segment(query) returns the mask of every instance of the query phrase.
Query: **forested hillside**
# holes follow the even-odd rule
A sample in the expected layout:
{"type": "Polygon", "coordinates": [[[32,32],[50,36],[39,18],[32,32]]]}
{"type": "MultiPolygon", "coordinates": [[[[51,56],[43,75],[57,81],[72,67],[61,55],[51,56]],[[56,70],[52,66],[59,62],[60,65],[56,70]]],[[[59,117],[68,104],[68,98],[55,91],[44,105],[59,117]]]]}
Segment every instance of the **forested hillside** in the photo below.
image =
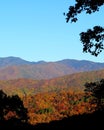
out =
{"type": "Polygon", "coordinates": [[[98,70],[104,69],[104,63],[93,62],[91,61],[84,60],[66,59],[58,61],[52,62],[51,61],[49,62],[42,61],[34,62],[27,61],[17,57],[7,57],[5,58],[0,58],[0,79],[3,80],[8,80],[21,78],[25,78],[38,80],[43,79],[50,79],[58,77],[63,76],[80,72],[84,72],[98,70]]]}
{"type": "MultiPolygon", "coordinates": [[[[86,96],[84,91],[86,82],[93,82],[98,81],[104,77],[104,70],[99,70],[101,71],[83,72],[82,72],[57,78],[50,79],[48,80],[41,80],[25,79],[5,80],[1,80],[0,83],[0,89],[2,89],[7,95],[11,95],[12,96],[16,94],[20,97],[23,102],[24,105],[28,112],[27,113],[29,118],[28,120],[29,124],[34,125],[41,123],[48,123],[52,121],[60,120],[64,118],[70,117],[76,115],[81,115],[85,114],[92,113],[96,110],[96,103],[91,103],[93,98],[89,95],[86,96]]],[[[15,116],[15,112],[8,112],[10,113],[6,114],[4,118],[7,120],[15,116]]]]}
{"type": "Polygon", "coordinates": [[[0,89],[3,89],[6,93],[11,94],[16,94],[23,95],[24,93],[28,95],[29,94],[35,94],[43,92],[57,92],[61,90],[72,90],[78,92],[76,91],[81,91],[82,93],[84,89],[84,85],[86,82],[97,81],[103,78],[104,78],[104,70],[99,70],[101,71],[84,72],[82,72],[78,73],[65,76],[59,77],[60,78],[55,78],[47,80],[39,80],[27,79],[23,79],[7,80],[1,80],[0,83],[0,89]]]}

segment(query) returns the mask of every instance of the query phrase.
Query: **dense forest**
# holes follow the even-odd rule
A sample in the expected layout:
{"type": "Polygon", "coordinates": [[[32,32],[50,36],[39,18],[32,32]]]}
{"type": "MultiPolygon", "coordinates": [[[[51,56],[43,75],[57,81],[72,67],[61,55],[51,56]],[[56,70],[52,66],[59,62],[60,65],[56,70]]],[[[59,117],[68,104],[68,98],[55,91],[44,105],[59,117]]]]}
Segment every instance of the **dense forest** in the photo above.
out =
{"type": "MultiPolygon", "coordinates": [[[[100,89],[102,89],[102,93],[103,91],[102,87],[104,84],[104,80],[101,80],[101,82],[98,82],[98,81],[85,84],[86,89],[82,92],[76,92],[70,89],[51,92],[46,92],[34,94],[33,93],[26,95],[25,90],[23,95],[19,97],[18,95],[8,95],[1,90],[0,93],[0,105],[1,103],[0,110],[0,127],[5,128],[5,124],[7,123],[7,126],[11,128],[14,127],[25,128],[46,128],[51,126],[56,125],[52,127],[56,127],[59,123],[59,126],[64,127],[62,126],[61,126],[63,122],[68,124],[68,128],[70,123],[74,125],[75,122],[79,123],[79,121],[84,121],[85,125],[86,124],[88,120],[95,117],[95,116],[99,116],[99,111],[102,116],[103,109],[104,105],[103,104],[103,98],[101,95],[100,100],[100,106],[103,106],[103,107],[98,107],[99,96],[97,95],[101,94],[100,89]],[[96,91],[94,91],[93,86],[99,88],[99,87],[101,88],[96,91]],[[92,89],[90,92],[89,88],[92,84],[92,89]],[[15,124],[10,124],[13,123],[15,124]]],[[[81,125],[77,124],[80,128],[80,125],[83,126],[83,124],[81,125]]]]}
{"type": "Polygon", "coordinates": [[[91,82],[92,80],[92,82],[101,80],[104,76],[104,70],[97,70],[99,71],[82,72],[65,76],[60,77],[47,80],[39,80],[29,79],[25,79],[21,78],[23,79],[7,80],[0,80],[0,89],[1,89],[9,95],[11,95],[18,94],[20,97],[26,95],[33,95],[38,93],[49,92],[58,92],[62,90],[70,90],[78,92],[83,92],[84,88],[85,88],[84,85],[87,82],[91,82]]]}
{"type": "MultiPolygon", "coordinates": [[[[50,124],[51,122],[64,120],[65,118],[68,119],[75,116],[80,116],[91,114],[97,111],[98,105],[97,101],[96,100],[95,95],[91,95],[91,91],[86,93],[86,86],[87,88],[87,92],[89,86],[97,86],[102,83],[97,82],[100,80],[104,77],[103,70],[99,70],[101,71],[96,71],[79,73],[52,79],[48,80],[39,80],[25,79],[9,80],[5,81],[1,80],[0,82],[1,96],[1,104],[3,99],[5,101],[4,108],[1,108],[2,117],[1,120],[8,121],[9,121],[14,118],[19,119],[20,122],[26,122],[32,126],[38,126],[39,124],[43,124],[47,123],[50,124]],[[25,114],[21,114],[21,112],[23,113],[25,114]],[[8,104],[5,103],[8,102],[8,104]]],[[[100,97],[102,100],[103,101],[103,97],[100,97]]]]}

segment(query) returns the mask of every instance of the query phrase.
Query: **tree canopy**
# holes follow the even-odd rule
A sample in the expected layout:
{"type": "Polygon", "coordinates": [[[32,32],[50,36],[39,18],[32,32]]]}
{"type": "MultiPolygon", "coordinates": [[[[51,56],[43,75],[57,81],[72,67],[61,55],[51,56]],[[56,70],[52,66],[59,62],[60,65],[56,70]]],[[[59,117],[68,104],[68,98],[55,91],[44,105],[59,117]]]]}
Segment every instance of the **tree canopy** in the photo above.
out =
{"type": "Polygon", "coordinates": [[[102,109],[104,106],[104,102],[103,104],[104,98],[104,79],[102,79],[99,81],[87,83],[85,85],[85,92],[90,93],[93,97],[94,95],[97,105],[97,109],[102,109]]]}
{"type": "Polygon", "coordinates": [[[8,96],[6,95],[8,94],[4,93],[1,89],[0,92],[0,121],[2,121],[7,120],[12,118],[16,118],[22,122],[27,122],[28,118],[27,114],[27,110],[24,106],[23,102],[18,95],[8,96]]]}
{"type": "MultiPolygon", "coordinates": [[[[98,26],[94,26],[93,29],[89,29],[85,32],[81,32],[80,35],[80,39],[83,45],[83,52],[87,52],[86,53],[88,52],[93,55],[95,56],[99,56],[97,55],[101,53],[104,48],[103,42],[104,40],[104,27],[98,26]]],[[[83,12],[84,10],[86,14],[91,14],[96,12],[99,11],[100,7],[104,5],[104,0],[75,0],[76,2],[74,6],[69,6],[69,9],[67,13],[64,13],[64,14],[66,17],[66,22],[68,23],[69,21],[73,22],[77,22],[78,18],[77,19],[77,15],[83,12]]]]}

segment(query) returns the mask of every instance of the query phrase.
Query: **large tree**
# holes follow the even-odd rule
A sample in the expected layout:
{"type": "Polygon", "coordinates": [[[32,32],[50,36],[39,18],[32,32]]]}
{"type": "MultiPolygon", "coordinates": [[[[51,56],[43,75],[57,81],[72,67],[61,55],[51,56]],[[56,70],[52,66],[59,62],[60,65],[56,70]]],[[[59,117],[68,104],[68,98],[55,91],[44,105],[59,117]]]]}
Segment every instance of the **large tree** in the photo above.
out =
{"type": "Polygon", "coordinates": [[[97,105],[97,109],[100,110],[104,109],[104,79],[102,79],[99,81],[87,83],[85,85],[85,91],[88,96],[88,94],[89,92],[91,96],[94,97],[93,100],[97,105]]]}
{"type": "Polygon", "coordinates": [[[18,95],[8,96],[6,96],[8,95],[1,90],[0,91],[0,121],[8,120],[13,118],[14,120],[14,118],[17,119],[22,122],[26,122],[28,121],[28,117],[27,112],[28,112],[26,108],[24,106],[23,102],[18,95]]]}
{"type": "MultiPolygon", "coordinates": [[[[99,53],[102,52],[103,48],[104,50],[103,40],[104,42],[104,28],[100,26],[94,26],[93,29],[89,29],[85,32],[81,32],[80,35],[80,39],[83,45],[83,52],[87,52],[86,53],[88,52],[95,56],[98,56],[99,53]]],[[[66,17],[66,22],[68,23],[69,21],[74,22],[76,22],[78,20],[77,15],[83,12],[84,10],[86,14],[91,14],[96,12],[99,11],[99,8],[104,5],[104,0],[75,0],[75,2],[76,2],[74,6],[69,6],[69,9],[67,13],[64,13],[64,14],[66,17]]]]}
{"type": "MultiPolygon", "coordinates": [[[[95,56],[98,56],[102,51],[104,48],[104,27],[99,26],[95,25],[97,26],[92,27],[92,29],[89,29],[85,32],[81,32],[80,35],[80,41],[82,42],[83,46],[83,52],[89,53],[95,56]]],[[[91,14],[96,12],[99,11],[100,7],[104,5],[104,0],[75,0],[75,5],[73,6],[69,6],[69,9],[67,13],[64,13],[64,14],[66,17],[66,21],[67,23],[70,21],[72,22],[70,23],[77,22],[78,18],[77,19],[77,15],[85,11],[86,14],[91,14]]],[[[103,107],[104,106],[102,101],[104,100],[104,79],[101,80],[96,82],[86,83],[85,86],[85,92],[89,92],[94,98],[93,102],[94,101],[96,101],[97,105],[97,109],[102,109],[103,107]]]]}

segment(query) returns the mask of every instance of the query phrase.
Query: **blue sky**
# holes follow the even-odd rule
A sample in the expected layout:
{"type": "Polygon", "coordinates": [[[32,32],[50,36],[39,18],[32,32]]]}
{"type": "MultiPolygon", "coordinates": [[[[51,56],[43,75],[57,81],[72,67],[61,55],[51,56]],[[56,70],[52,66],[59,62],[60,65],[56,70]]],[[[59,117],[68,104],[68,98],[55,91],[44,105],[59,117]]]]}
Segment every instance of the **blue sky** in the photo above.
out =
{"type": "Polygon", "coordinates": [[[78,17],[79,19],[77,23],[66,23],[65,18],[65,16],[63,16],[63,12],[67,12],[69,6],[74,4],[74,0],[1,0],[0,3],[0,57],[4,57],[13,56],[20,57],[26,60],[33,61],[38,61],[42,60],[49,61],[55,61],[65,59],[69,59],[88,60],[98,62],[104,62],[104,53],[101,54],[97,57],[92,56],[88,54],[82,52],[82,45],[80,41],[79,33],[82,31],[86,31],[89,28],[91,28],[96,25],[100,25],[102,26],[104,25],[103,16],[104,7],[101,8],[99,12],[96,13],[91,15],[87,15],[84,13],[82,14],[78,17]]]}

